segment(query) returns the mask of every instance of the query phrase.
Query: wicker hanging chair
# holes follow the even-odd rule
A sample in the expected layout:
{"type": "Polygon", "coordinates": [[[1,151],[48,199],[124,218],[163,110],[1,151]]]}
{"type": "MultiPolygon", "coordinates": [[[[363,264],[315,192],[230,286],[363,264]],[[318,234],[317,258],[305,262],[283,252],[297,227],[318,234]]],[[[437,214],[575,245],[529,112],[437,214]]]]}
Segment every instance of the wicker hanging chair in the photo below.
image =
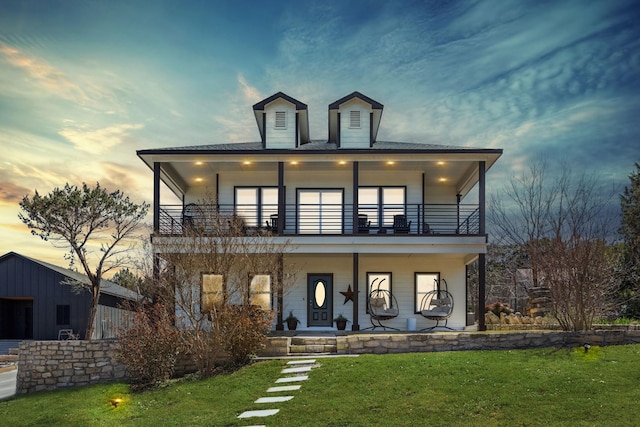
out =
{"type": "Polygon", "coordinates": [[[439,283],[436,279],[436,289],[433,290],[425,294],[421,301],[420,310],[420,314],[424,317],[437,323],[434,326],[422,329],[421,331],[432,330],[438,327],[443,327],[447,329],[454,330],[446,325],[453,312],[454,302],[452,294],[448,290],[447,282],[443,279],[440,279],[439,283]]]}
{"type": "Polygon", "coordinates": [[[377,287],[374,288],[374,284],[379,279],[375,279],[372,283],[372,288],[367,301],[372,327],[366,329],[372,329],[374,330],[379,327],[385,329],[389,329],[398,330],[398,329],[383,325],[381,322],[391,320],[399,315],[399,310],[397,300],[389,290],[380,288],[380,286],[385,279],[383,279],[379,282],[377,287]]]}

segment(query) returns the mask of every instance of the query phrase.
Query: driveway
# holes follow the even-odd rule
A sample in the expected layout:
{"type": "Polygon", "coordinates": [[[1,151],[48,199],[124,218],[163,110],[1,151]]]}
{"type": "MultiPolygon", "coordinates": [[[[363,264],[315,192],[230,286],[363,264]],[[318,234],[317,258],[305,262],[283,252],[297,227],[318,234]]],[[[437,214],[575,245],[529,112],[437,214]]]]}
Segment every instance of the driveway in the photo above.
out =
{"type": "Polygon", "coordinates": [[[0,400],[10,397],[15,395],[16,391],[17,369],[16,367],[8,367],[4,368],[0,368],[0,400]]]}

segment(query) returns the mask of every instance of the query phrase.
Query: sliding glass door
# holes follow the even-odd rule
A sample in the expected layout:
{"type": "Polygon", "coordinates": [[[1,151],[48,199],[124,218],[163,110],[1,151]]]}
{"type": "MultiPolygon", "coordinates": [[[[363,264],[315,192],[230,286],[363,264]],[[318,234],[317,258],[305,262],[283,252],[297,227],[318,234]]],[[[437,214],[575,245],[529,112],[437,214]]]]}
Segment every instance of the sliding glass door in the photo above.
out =
{"type": "Polygon", "coordinates": [[[343,231],[343,189],[332,189],[310,190],[298,190],[298,226],[300,234],[341,234],[343,231]]]}

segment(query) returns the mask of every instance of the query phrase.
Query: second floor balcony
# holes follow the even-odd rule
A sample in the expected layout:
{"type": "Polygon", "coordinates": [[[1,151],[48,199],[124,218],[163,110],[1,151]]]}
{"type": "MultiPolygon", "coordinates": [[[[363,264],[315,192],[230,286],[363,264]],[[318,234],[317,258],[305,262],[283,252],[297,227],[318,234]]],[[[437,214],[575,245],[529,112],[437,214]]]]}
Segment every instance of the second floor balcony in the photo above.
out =
{"type": "Polygon", "coordinates": [[[474,236],[480,234],[479,206],[475,204],[414,204],[381,206],[359,205],[355,214],[353,204],[325,204],[300,203],[283,205],[279,209],[278,205],[208,205],[196,204],[160,206],[157,235],[183,235],[188,228],[207,234],[214,227],[225,227],[233,225],[246,234],[255,234],[268,233],[295,236],[347,235],[368,236],[421,236],[432,235],[455,236],[474,236]]]}

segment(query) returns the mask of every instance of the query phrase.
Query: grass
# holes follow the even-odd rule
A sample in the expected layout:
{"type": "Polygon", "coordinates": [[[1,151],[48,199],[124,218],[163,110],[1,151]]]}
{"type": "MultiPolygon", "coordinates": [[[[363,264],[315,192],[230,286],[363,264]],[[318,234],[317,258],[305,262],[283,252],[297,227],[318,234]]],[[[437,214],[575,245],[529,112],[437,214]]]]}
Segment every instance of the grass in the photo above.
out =
{"type": "MultiPolygon", "coordinates": [[[[262,420],[268,425],[289,426],[418,426],[488,426],[498,425],[521,426],[636,426],[640,417],[640,371],[638,367],[640,344],[627,346],[592,347],[586,354],[583,349],[553,349],[399,354],[395,355],[364,355],[357,358],[318,359],[320,366],[315,368],[291,401],[269,406],[281,408],[280,414],[262,420]]],[[[38,393],[0,402],[0,419],[3,425],[161,426],[170,425],[193,426],[238,426],[256,423],[256,419],[238,420],[237,415],[246,410],[262,408],[254,400],[262,396],[278,377],[284,361],[270,361],[254,364],[234,373],[205,380],[176,382],[161,389],[132,395],[125,384],[100,385],[73,390],[38,393]],[[108,401],[121,396],[123,403],[115,409],[108,401]]]]}

